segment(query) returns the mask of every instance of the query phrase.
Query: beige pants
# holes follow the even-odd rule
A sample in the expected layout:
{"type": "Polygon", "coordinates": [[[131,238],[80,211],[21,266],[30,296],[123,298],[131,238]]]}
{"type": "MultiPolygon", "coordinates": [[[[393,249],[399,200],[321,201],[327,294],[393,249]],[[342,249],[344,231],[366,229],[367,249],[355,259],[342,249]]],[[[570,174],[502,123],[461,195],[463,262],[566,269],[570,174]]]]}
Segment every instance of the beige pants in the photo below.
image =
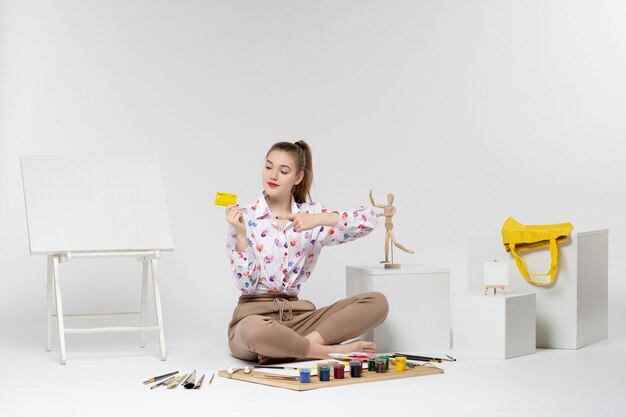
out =
{"type": "Polygon", "coordinates": [[[287,298],[272,296],[241,296],[229,326],[229,346],[234,356],[243,360],[256,361],[259,355],[271,358],[305,358],[309,351],[309,340],[305,336],[314,331],[318,332],[327,345],[337,344],[365,333],[382,323],[388,314],[388,304],[384,295],[377,292],[368,292],[346,298],[326,307],[318,309],[309,301],[299,300],[295,297],[287,298]]]}

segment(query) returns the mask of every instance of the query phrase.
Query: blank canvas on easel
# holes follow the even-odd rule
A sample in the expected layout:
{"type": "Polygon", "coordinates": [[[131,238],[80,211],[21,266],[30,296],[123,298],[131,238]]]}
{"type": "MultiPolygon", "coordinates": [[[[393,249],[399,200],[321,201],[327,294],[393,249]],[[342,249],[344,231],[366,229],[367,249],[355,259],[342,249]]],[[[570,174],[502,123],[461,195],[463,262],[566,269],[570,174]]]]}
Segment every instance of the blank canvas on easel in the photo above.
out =
{"type": "Polygon", "coordinates": [[[21,161],[31,255],[72,251],[109,251],[154,249],[161,250],[173,250],[173,243],[158,155],[154,154],[71,155],[22,156],[21,161]]]}

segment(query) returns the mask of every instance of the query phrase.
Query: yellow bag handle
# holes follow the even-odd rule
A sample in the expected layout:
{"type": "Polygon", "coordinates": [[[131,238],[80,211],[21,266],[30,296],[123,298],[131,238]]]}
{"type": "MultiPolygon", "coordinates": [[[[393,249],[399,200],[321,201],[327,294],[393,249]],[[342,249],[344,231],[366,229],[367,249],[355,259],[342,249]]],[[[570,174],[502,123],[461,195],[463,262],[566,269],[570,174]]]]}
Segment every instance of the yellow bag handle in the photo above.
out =
{"type": "Polygon", "coordinates": [[[542,274],[530,273],[526,261],[516,252],[523,249],[516,249],[515,243],[509,243],[509,249],[515,258],[517,266],[519,270],[527,281],[538,286],[546,286],[551,285],[554,283],[557,271],[558,259],[558,255],[557,242],[555,238],[551,238],[549,244],[550,248],[551,260],[550,270],[546,273],[542,274]],[[543,282],[535,281],[532,277],[536,276],[549,276],[550,278],[549,282],[543,282]]]}
{"type": "Polygon", "coordinates": [[[557,224],[537,225],[523,225],[510,216],[505,222],[502,229],[502,234],[505,250],[511,252],[515,258],[518,269],[527,281],[538,286],[548,286],[553,284],[556,278],[558,261],[558,250],[557,245],[567,239],[573,229],[573,225],[569,222],[557,224]],[[550,246],[551,260],[550,270],[544,274],[537,274],[529,271],[527,264],[518,252],[526,251],[533,249],[546,247],[550,246]],[[549,282],[539,282],[532,278],[538,276],[550,276],[549,282]]]}

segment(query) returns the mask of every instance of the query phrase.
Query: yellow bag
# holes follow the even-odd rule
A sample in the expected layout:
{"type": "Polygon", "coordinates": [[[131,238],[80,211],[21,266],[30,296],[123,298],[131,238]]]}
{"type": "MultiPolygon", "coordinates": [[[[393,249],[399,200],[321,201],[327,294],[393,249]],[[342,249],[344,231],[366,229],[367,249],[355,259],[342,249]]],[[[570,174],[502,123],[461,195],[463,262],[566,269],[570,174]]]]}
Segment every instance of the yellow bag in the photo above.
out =
{"type": "Polygon", "coordinates": [[[510,216],[505,222],[502,229],[502,234],[505,250],[512,253],[516,261],[517,266],[520,272],[528,282],[532,283],[539,286],[545,286],[553,284],[557,273],[558,257],[558,253],[557,244],[566,240],[573,229],[573,225],[569,222],[565,223],[548,225],[522,225],[510,216]],[[551,264],[549,272],[544,274],[536,274],[529,271],[526,262],[519,256],[518,251],[522,251],[544,247],[550,246],[551,260],[551,264]],[[549,282],[539,282],[534,280],[531,276],[550,276],[549,282]]]}

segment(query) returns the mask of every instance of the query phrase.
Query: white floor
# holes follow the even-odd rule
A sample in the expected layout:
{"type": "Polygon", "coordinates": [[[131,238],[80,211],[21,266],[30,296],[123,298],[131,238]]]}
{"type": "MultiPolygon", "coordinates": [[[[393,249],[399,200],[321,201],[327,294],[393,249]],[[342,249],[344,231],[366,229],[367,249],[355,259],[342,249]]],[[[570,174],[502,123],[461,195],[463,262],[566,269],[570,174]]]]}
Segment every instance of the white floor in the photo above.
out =
{"type": "MultiPolygon", "coordinates": [[[[4,346],[0,355],[0,416],[75,415],[135,415],[168,416],[176,415],[281,416],[288,415],[309,416],[348,414],[402,416],[593,416],[626,416],[626,335],[600,341],[577,351],[557,350],[539,350],[536,354],[508,360],[489,360],[463,359],[444,365],[446,374],[424,377],[298,392],[223,379],[216,376],[212,384],[198,391],[176,390],[150,390],[140,382],[150,376],[177,370],[185,372],[197,369],[199,373],[212,373],[241,362],[232,358],[222,347],[168,345],[169,360],[160,362],[155,344],[144,349],[127,344],[95,342],[84,338],[78,344],[68,337],[68,364],[62,367],[58,362],[58,351],[46,352],[42,346],[4,346]]],[[[433,354],[442,354],[447,352],[427,352],[433,354]]]]}

